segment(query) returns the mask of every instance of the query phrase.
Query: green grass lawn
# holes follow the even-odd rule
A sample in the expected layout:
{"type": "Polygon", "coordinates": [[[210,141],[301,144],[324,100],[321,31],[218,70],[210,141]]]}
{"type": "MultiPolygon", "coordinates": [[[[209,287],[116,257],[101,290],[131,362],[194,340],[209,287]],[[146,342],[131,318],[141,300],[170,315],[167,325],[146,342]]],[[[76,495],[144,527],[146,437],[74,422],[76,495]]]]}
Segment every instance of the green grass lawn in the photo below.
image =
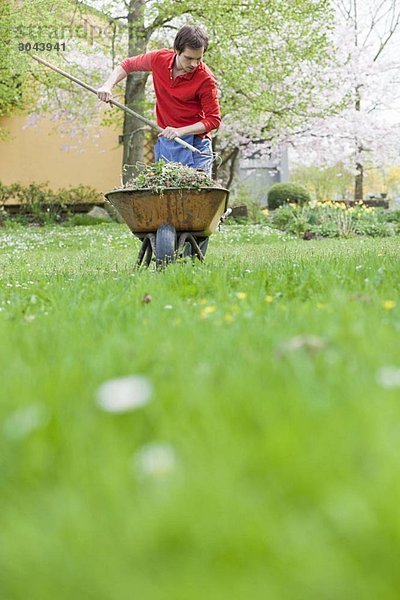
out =
{"type": "Polygon", "coordinates": [[[296,600],[399,599],[400,582],[398,559],[400,552],[400,238],[299,241],[281,237],[260,226],[228,226],[213,236],[205,264],[186,262],[170,266],[165,272],[133,269],[138,245],[124,225],[0,229],[1,490],[0,600],[296,600]],[[99,407],[99,387],[109,380],[134,375],[145,375],[153,390],[147,404],[124,412],[112,413],[99,407]]]}

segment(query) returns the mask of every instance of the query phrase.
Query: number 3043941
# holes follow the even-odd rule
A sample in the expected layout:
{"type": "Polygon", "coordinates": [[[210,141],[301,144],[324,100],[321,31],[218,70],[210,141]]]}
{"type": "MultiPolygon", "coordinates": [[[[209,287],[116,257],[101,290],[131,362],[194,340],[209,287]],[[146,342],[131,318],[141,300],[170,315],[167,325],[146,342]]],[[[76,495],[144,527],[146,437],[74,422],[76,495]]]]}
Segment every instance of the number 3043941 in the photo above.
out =
{"type": "Polygon", "coordinates": [[[35,42],[33,43],[29,42],[23,43],[22,42],[18,44],[18,51],[32,51],[30,50],[38,51],[49,51],[53,50],[58,51],[66,51],[66,46],[65,42],[59,43],[60,42],[52,43],[35,42]]]}

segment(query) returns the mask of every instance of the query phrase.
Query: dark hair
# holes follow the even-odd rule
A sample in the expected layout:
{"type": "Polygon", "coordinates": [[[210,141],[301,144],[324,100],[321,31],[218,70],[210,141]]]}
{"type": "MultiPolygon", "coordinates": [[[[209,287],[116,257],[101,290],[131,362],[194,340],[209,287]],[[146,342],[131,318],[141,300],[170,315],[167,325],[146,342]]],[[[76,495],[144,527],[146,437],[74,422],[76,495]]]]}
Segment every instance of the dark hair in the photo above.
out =
{"type": "Polygon", "coordinates": [[[186,46],[192,49],[203,48],[205,52],[208,47],[208,37],[206,33],[200,27],[188,25],[184,25],[178,32],[175,38],[174,43],[174,50],[179,53],[183,52],[186,46]]]}

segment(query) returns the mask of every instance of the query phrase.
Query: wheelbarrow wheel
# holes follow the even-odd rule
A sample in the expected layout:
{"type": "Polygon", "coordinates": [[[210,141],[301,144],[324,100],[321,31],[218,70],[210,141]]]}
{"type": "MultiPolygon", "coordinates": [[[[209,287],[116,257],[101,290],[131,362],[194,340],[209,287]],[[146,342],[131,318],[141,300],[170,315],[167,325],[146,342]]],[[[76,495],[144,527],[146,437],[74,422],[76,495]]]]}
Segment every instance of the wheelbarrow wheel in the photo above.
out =
{"type": "Polygon", "coordinates": [[[162,266],[175,261],[176,255],[176,230],[172,225],[166,224],[159,227],[156,234],[156,266],[162,266]]]}

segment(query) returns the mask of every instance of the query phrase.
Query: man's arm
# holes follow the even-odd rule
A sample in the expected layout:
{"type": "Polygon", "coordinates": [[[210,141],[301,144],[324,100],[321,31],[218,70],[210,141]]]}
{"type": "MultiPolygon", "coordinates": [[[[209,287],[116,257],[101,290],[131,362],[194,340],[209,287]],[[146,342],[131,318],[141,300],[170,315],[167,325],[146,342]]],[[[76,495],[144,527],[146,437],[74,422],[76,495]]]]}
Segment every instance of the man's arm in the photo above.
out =
{"type": "Polygon", "coordinates": [[[201,88],[199,92],[201,105],[205,116],[201,121],[203,124],[207,132],[214,130],[219,128],[221,121],[221,113],[218,98],[218,90],[215,81],[206,81],[201,88]]]}
{"type": "Polygon", "coordinates": [[[127,73],[119,64],[111,74],[104,84],[97,90],[97,94],[99,99],[105,102],[109,102],[112,97],[112,88],[126,77],[127,77],[127,73]]]}
{"type": "Polygon", "coordinates": [[[151,71],[152,65],[152,58],[158,51],[153,51],[148,53],[131,57],[125,59],[116,67],[107,80],[97,91],[99,99],[108,103],[112,96],[112,87],[125,78],[130,73],[134,71],[151,71]]]}
{"type": "Polygon", "coordinates": [[[166,127],[159,135],[167,138],[172,139],[186,135],[196,135],[211,131],[219,127],[221,120],[221,116],[218,98],[218,92],[215,83],[212,81],[207,81],[201,89],[199,95],[202,108],[205,116],[202,120],[197,122],[192,125],[183,127],[166,127]]]}

